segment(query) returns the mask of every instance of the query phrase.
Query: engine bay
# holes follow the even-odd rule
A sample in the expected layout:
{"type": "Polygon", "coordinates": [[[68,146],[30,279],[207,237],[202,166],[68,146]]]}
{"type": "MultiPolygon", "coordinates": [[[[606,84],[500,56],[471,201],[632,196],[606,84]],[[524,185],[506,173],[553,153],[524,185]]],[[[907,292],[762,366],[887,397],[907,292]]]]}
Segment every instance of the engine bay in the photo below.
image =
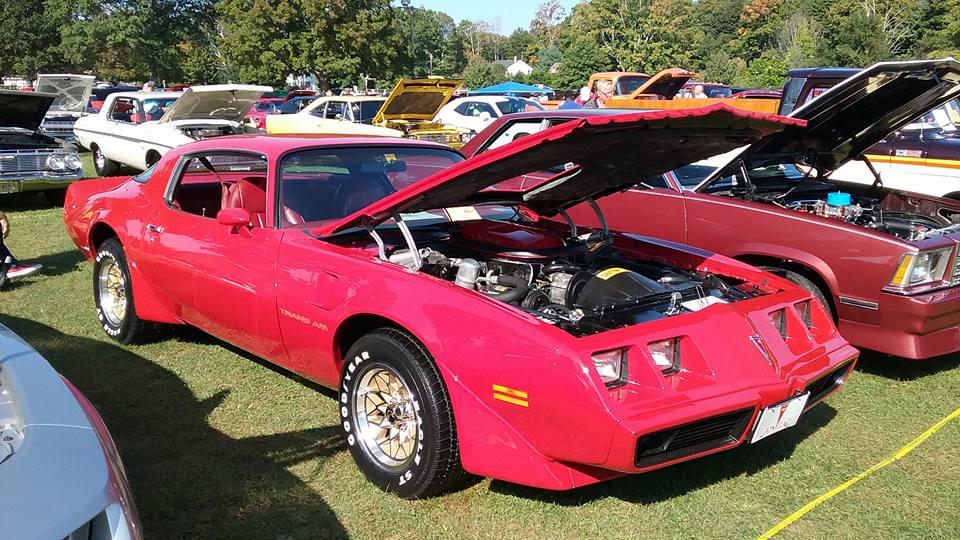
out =
{"type": "Polygon", "coordinates": [[[847,183],[836,183],[813,180],[805,180],[788,187],[773,190],[766,186],[761,186],[751,193],[739,194],[740,198],[777,205],[782,208],[844,222],[887,234],[906,241],[917,241],[953,232],[960,231],[960,209],[944,205],[923,197],[889,190],[879,186],[869,186],[847,183]]]}
{"type": "Polygon", "coordinates": [[[406,245],[393,250],[388,257],[388,261],[423,272],[516,307],[577,337],[588,335],[700,310],[713,304],[735,302],[766,294],[770,291],[736,278],[681,268],[659,260],[628,260],[617,249],[593,236],[567,238],[535,228],[497,222],[472,222],[466,227],[454,227],[446,233],[423,241],[418,238],[416,257],[406,245]]]}
{"type": "Polygon", "coordinates": [[[230,135],[242,134],[246,131],[241,127],[235,127],[226,125],[208,126],[184,126],[179,128],[183,134],[193,139],[198,140],[230,135]]]}

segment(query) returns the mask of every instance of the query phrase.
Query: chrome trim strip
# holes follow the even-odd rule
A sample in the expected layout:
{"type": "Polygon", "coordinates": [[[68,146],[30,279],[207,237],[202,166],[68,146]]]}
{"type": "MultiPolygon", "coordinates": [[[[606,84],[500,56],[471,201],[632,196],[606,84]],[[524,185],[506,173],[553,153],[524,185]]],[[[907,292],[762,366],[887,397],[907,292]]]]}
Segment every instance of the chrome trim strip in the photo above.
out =
{"type": "Polygon", "coordinates": [[[841,296],[839,298],[840,303],[844,305],[849,305],[849,306],[872,310],[878,310],[879,306],[878,302],[867,301],[849,297],[841,296]]]}

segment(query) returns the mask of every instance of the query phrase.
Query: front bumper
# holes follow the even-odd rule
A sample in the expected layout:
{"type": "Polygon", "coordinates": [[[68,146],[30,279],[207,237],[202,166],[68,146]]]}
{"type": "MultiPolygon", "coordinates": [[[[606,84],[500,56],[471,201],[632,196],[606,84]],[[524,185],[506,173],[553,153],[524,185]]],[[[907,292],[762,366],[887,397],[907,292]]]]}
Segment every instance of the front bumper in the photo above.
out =
{"type": "Polygon", "coordinates": [[[841,320],[840,329],[845,337],[860,347],[909,359],[919,360],[960,351],[960,286],[912,296],[905,296],[882,292],[878,304],[879,324],[872,324],[855,321],[841,320]]]}
{"type": "Polygon", "coordinates": [[[32,192],[58,190],[66,189],[73,182],[83,178],[83,171],[60,175],[45,175],[38,177],[32,177],[29,175],[0,175],[0,195],[25,192],[32,192]]]}
{"type": "MultiPolygon", "coordinates": [[[[634,473],[650,471],[737,447],[749,439],[761,410],[806,392],[810,394],[804,413],[841,387],[855,365],[859,352],[851,346],[845,345],[812,362],[823,367],[805,375],[792,377],[780,384],[771,384],[717,396],[684,405],[671,404],[664,407],[654,408],[621,421],[614,435],[608,460],[602,467],[625,473],[634,473]]],[[[802,415],[798,423],[805,421],[802,415]]]]}

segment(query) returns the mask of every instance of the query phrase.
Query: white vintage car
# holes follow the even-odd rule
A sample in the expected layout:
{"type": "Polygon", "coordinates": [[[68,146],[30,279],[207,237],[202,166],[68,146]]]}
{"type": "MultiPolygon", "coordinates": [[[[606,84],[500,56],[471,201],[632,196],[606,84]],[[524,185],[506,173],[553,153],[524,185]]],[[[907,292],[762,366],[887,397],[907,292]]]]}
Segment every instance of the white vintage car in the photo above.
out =
{"type": "Polygon", "coordinates": [[[96,172],[101,176],[115,175],[122,165],[143,171],[161,158],[168,150],[196,140],[219,136],[245,133],[248,129],[242,123],[244,115],[263,94],[272,91],[272,87],[247,85],[211,85],[188,88],[183,93],[163,92],[122,92],[109,95],[98,114],[86,116],[77,120],[74,128],[79,144],[93,152],[96,172]]]}

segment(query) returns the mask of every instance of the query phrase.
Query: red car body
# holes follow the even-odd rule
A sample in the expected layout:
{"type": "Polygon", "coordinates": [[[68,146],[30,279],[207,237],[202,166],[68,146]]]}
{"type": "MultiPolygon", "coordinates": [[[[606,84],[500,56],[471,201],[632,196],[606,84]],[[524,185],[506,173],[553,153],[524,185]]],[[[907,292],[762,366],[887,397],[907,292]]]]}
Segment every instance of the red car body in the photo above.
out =
{"type": "MultiPolygon", "coordinates": [[[[804,411],[842,385],[858,354],[838,333],[820,305],[798,286],[738,261],[660,239],[618,235],[604,238],[624,258],[644,265],[668,265],[700,280],[724,275],[746,299],[577,335],[563,329],[545,310],[536,313],[426,272],[429,253],[420,248],[422,269],[398,261],[413,254],[402,250],[404,239],[384,220],[447,208],[441,215],[462,217],[412,231],[417,245],[468,246],[489,261],[509,259],[536,266],[547,254],[583,246],[555,222],[536,218],[584,194],[597,195],[620,181],[603,173],[611,140],[645,141],[663,151],[676,148],[677,137],[694,140],[661,160],[618,157],[617,169],[644,167],[655,171],[726,148],[741,141],[783,128],[783,120],[714,107],[703,111],[642,113],[570,123],[449,167],[417,164],[414,158],[384,169],[398,191],[323,220],[280,203],[289,163],[308,152],[376,149],[388,156],[430,151],[456,162],[463,158],[454,150],[430,143],[399,139],[274,136],[219,137],[174,149],[142,177],[93,180],[71,185],[65,206],[65,223],[72,239],[88,259],[94,259],[108,242],[120,242],[129,264],[134,311],[142,320],[194,326],[318,383],[343,391],[355,366],[345,354],[360,334],[385,325],[412,336],[435,362],[452,406],[460,462],[467,472],[546,489],[569,489],[625,474],[656,469],[738,446],[749,438],[763,408],[809,393],[804,411]],[[227,204],[203,217],[188,212],[176,194],[195,156],[237,151],[254,153],[265,161],[266,208],[227,204]],[[565,191],[507,192],[491,189],[498,179],[566,160],[575,157],[580,167],[565,191]],[[621,381],[613,385],[600,378],[593,355],[620,350],[621,381]],[[650,343],[673,339],[676,370],[663,370],[651,360],[650,343]],[[479,219],[491,203],[524,209],[511,219],[479,219]],[[444,170],[421,180],[431,166],[444,170]],[[252,223],[237,227],[237,216],[252,223]]],[[[248,180],[249,168],[219,177],[226,193],[248,180]]],[[[608,267],[604,280],[627,270],[608,267]]],[[[344,427],[349,445],[354,445],[349,425],[344,427]]]]}
{"type": "Polygon", "coordinates": [[[268,114],[277,114],[276,107],[285,102],[285,98],[260,98],[250,109],[244,117],[244,122],[249,124],[256,128],[264,128],[266,124],[265,118],[268,114]]]}
{"type": "MultiPolygon", "coordinates": [[[[825,188],[876,198],[880,214],[915,214],[940,218],[940,229],[919,240],[905,240],[887,232],[766,202],[713,194],[708,186],[696,186],[706,173],[690,181],[673,172],[655,180],[653,189],[632,189],[598,200],[611,229],[643,234],[704,248],[748,263],[800,276],[804,285],[817,290],[830,305],[841,332],[853,345],[910,359],[923,359],[960,351],[960,235],[951,216],[960,214],[960,203],[954,200],[846,183],[832,176],[816,196],[823,197],[825,188]],[[891,286],[891,281],[906,258],[937,251],[948,252],[949,264],[941,279],[914,289],[891,286]]],[[[877,64],[794,112],[791,116],[811,120],[809,127],[788,127],[776,144],[821,148],[836,143],[820,152],[846,156],[851,146],[861,152],[922,112],[957,96],[960,65],[952,60],[877,64]],[[859,130],[851,143],[843,138],[851,125],[859,130]],[[867,90],[876,79],[887,81],[886,88],[867,90]]],[[[604,112],[567,110],[513,115],[498,119],[461,149],[467,157],[484,152],[501,136],[536,126],[541,120],[554,125],[604,112]]],[[[594,212],[583,204],[568,213],[579,225],[598,226],[594,212]]],[[[549,175],[539,173],[512,180],[513,189],[543,182],[549,175]]],[[[769,152],[760,141],[757,152],[769,152]]],[[[848,159],[844,156],[831,170],[848,159]]]]}

